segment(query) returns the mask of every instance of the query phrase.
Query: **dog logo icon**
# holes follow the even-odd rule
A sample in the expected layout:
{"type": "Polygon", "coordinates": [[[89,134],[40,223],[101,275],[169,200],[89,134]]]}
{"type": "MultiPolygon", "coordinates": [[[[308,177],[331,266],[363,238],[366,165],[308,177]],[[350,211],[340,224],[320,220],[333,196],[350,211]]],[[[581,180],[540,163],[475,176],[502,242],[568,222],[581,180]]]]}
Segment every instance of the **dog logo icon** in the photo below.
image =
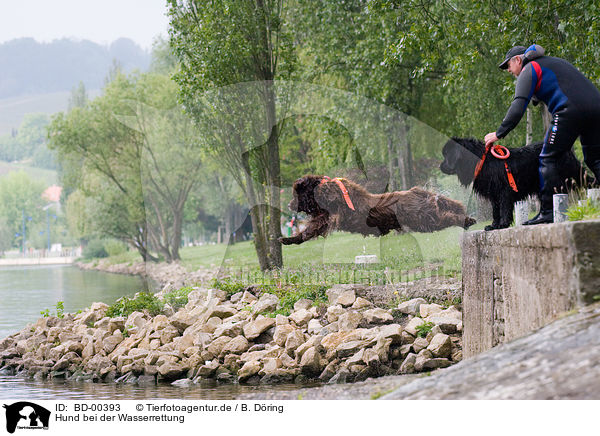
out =
{"type": "Polygon", "coordinates": [[[43,407],[31,402],[18,402],[10,405],[2,405],[6,410],[6,428],[9,433],[14,433],[17,428],[22,429],[48,429],[50,416],[51,412],[43,407]]]}

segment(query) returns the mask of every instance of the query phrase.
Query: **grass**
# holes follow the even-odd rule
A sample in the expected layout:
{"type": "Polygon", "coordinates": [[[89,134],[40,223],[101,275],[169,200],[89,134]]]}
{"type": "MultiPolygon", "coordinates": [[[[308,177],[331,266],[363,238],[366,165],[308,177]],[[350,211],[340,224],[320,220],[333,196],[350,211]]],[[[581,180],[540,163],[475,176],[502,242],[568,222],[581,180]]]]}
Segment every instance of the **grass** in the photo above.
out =
{"type": "MultiPolygon", "coordinates": [[[[463,230],[458,228],[451,228],[433,233],[390,234],[380,238],[369,237],[341,232],[334,233],[327,238],[319,238],[300,245],[283,246],[284,266],[282,270],[266,275],[260,272],[253,243],[249,241],[241,242],[230,246],[220,244],[181,248],[182,265],[190,271],[205,268],[219,268],[231,286],[235,287],[242,284],[259,283],[281,286],[288,284],[353,283],[378,284],[412,280],[433,275],[450,276],[460,276],[462,260],[461,256],[460,239],[463,230]],[[377,255],[380,263],[366,265],[354,265],[355,256],[364,254],[377,255]]],[[[103,260],[110,264],[138,262],[142,260],[136,252],[130,251],[103,260]]],[[[483,228],[486,223],[476,224],[475,229],[483,228]]]]}

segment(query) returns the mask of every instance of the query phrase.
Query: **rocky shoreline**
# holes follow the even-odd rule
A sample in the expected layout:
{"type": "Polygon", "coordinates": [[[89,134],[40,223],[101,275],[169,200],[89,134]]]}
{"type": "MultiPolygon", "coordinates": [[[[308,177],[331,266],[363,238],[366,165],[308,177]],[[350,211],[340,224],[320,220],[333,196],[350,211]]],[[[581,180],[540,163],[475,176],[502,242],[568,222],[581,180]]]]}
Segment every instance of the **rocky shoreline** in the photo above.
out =
{"type": "MultiPolygon", "coordinates": [[[[39,378],[59,378],[144,384],[169,382],[184,386],[210,379],[223,383],[303,383],[310,380],[333,383],[353,382],[384,375],[424,372],[449,366],[462,359],[461,344],[462,314],[455,306],[446,307],[417,298],[382,307],[380,294],[367,285],[336,285],[327,290],[327,304],[316,305],[308,299],[297,300],[288,316],[282,313],[279,297],[252,286],[231,296],[221,289],[196,287],[189,293],[187,304],[177,311],[165,304],[160,314],[153,316],[147,311],[132,312],[128,317],[107,317],[107,304],[96,303],[79,314],[66,314],[63,318],[47,317],[0,341],[0,368],[3,373],[39,378]]],[[[176,283],[172,283],[157,295],[163,298],[176,283]]],[[[397,298],[398,290],[390,292],[397,298]]]]}

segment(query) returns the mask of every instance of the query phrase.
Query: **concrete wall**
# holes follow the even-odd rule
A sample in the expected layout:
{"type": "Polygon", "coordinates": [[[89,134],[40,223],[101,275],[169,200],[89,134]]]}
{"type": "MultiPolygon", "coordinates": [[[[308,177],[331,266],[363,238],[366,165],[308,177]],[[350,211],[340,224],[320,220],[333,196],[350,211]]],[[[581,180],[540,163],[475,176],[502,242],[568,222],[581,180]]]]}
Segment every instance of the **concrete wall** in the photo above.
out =
{"type": "Polygon", "coordinates": [[[463,307],[463,353],[465,357],[470,357],[504,342],[520,337],[553,321],[562,313],[595,301],[594,296],[600,295],[600,220],[510,228],[488,232],[480,231],[464,233],[462,240],[463,307]]]}

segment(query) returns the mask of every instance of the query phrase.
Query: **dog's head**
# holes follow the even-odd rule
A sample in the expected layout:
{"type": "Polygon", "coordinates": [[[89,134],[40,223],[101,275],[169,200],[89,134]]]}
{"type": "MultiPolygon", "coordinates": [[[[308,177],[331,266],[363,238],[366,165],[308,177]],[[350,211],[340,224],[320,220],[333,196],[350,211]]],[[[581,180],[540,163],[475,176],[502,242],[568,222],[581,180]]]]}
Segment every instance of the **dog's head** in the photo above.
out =
{"type": "Polygon", "coordinates": [[[308,175],[296,180],[293,185],[293,197],[288,206],[290,210],[297,212],[304,212],[310,215],[318,214],[321,210],[315,198],[315,191],[321,182],[322,176],[308,175]]]}
{"type": "Polygon", "coordinates": [[[440,169],[444,174],[457,175],[461,184],[465,186],[470,184],[473,180],[475,168],[483,152],[483,143],[477,140],[468,138],[458,138],[454,137],[447,142],[444,146],[442,152],[444,160],[440,165],[440,169]]]}

